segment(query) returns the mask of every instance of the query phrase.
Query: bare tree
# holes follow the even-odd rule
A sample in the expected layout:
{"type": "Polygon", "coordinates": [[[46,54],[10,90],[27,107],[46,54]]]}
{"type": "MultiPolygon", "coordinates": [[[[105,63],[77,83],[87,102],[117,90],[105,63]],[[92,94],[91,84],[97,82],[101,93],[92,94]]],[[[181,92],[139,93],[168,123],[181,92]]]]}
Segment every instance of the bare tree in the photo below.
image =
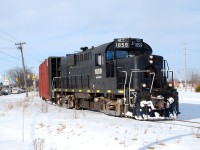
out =
{"type": "MultiPolygon", "coordinates": [[[[23,88],[25,84],[24,81],[24,77],[23,68],[21,67],[17,67],[19,66],[15,67],[14,68],[7,71],[7,75],[9,76],[10,80],[14,85],[15,86],[21,87],[23,88]]],[[[27,84],[29,88],[32,84],[32,77],[33,73],[32,70],[27,67],[25,67],[29,69],[26,69],[26,73],[27,75],[26,80],[27,78],[27,84]]]]}
{"type": "Polygon", "coordinates": [[[191,84],[195,84],[200,83],[200,71],[198,70],[192,70],[188,72],[188,78],[187,76],[188,80],[188,83],[191,84]]]}

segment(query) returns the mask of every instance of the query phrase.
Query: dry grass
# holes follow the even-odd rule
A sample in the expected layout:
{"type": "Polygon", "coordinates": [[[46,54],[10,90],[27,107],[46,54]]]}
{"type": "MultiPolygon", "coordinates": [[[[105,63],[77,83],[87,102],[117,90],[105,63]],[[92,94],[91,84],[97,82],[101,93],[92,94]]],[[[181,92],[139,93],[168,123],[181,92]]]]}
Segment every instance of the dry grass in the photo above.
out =
{"type": "Polygon", "coordinates": [[[200,140],[200,134],[198,133],[196,134],[194,134],[194,138],[198,138],[196,139],[200,140]]]}
{"type": "Polygon", "coordinates": [[[158,143],[158,145],[163,146],[165,146],[165,143],[158,143]]]}
{"type": "Polygon", "coordinates": [[[48,111],[48,104],[44,103],[42,103],[40,107],[42,107],[40,109],[42,113],[47,113],[48,111]]]}
{"type": "Polygon", "coordinates": [[[11,111],[14,107],[14,106],[12,103],[8,104],[7,109],[7,110],[11,111]]]}
{"type": "Polygon", "coordinates": [[[24,103],[24,101],[18,101],[15,103],[15,107],[18,108],[22,108],[24,103]]]}
{"type": "Polygon", "coordinates": [[[29,103],[24,103],[23,105],[24,109],[28,108],[29,107],[29,103]]]}
{"type": "Polygon", "coordinates": [[[4,113],[0,113],[0,117],[2,117],[6,115],[4,113]]]}
{"type": "Polygon", "coordinates": [[[42,123],[39,124],[40,128],[43,128],[45,125],[42,123]]]}
{"type": "Polygon", "coordinates": [[[148,130],[149,129],[145,129],[144,134],[147,134],[148,130]]]}
{"type": "Polygon", "coordinates": [[[38,139],[34,139],[33,142],[34,150],[43,150],[45,147],[45,139],[44,139],[36,138],[38,139]]]}
{"type": "Polygon", "coordinates": [[[66,125],[60,124],[60,127],[56,129],[58,134],[62,133],[65,128],[66,130],[66,125]]]}

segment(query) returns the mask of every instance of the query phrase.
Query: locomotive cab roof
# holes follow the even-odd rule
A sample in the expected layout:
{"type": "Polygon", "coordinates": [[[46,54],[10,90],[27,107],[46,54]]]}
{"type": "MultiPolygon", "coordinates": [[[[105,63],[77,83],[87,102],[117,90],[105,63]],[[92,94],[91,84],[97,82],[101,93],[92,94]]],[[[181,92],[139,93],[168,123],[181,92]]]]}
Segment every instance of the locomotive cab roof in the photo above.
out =
{"type": "Polygon", "coordinates": [[[152,54],[152,48],[146,43],[141,39],[133,38],[118,38],[113,40],[115,41],[107,43],[94,48],[93,54],[107,53],[105,52],[109,51],[130,51],[135,55],[145,54],[150,55],[152,54]]]}

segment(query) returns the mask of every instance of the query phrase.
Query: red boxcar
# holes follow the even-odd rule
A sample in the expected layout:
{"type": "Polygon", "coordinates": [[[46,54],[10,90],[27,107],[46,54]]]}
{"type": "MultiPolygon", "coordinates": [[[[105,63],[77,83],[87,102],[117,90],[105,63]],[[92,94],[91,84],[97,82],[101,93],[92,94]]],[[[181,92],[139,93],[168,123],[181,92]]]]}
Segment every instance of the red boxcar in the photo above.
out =
{"type": "Polygon", "coordinates": [[[60,70],[59,72],[60,64],[61,57],[49,57],[49,58],[45,60],[41,65],[40,63],[39,70],[39,96],[42,97],[43,100],[50,100],[52,97],[52,81],[54,77],[59,77],[60,75],[60,70]]]}

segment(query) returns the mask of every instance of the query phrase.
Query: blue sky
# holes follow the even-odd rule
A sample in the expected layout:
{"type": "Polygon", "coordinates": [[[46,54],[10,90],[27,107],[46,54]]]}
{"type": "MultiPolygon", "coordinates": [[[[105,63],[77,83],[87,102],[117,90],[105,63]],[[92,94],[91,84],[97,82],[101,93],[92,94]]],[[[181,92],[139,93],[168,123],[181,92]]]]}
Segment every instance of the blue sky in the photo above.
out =
{"type": "Polygon", "coordinates": [[[198,62],[200,54],[200,1],[196,0],[170,0],[166,1],[162,0],[103,0],[99,1],[91,0],[42,0],[1,0],[0,9],[0,75],[3,76],[8,70],[17,66],[22,66],[20,53],[14,44],[18,42],[27,42],[24,46],[24,56],[27,67],[34,67],[33,71],[37,74],[39,65],[43,60],[49,56],[64,56],[68,53],[72,53],[79,50],[81,46],[97,46],[111,41],[115,38],[122,37],[130,37],[141,38],[153,48],[153,54],[165,56],[163,57],[167,59],[171,69],[178,71],[183,75],[184,63],[184,43],[187,43],[187,66],[188,70],[200,70],[198,62]]]}

